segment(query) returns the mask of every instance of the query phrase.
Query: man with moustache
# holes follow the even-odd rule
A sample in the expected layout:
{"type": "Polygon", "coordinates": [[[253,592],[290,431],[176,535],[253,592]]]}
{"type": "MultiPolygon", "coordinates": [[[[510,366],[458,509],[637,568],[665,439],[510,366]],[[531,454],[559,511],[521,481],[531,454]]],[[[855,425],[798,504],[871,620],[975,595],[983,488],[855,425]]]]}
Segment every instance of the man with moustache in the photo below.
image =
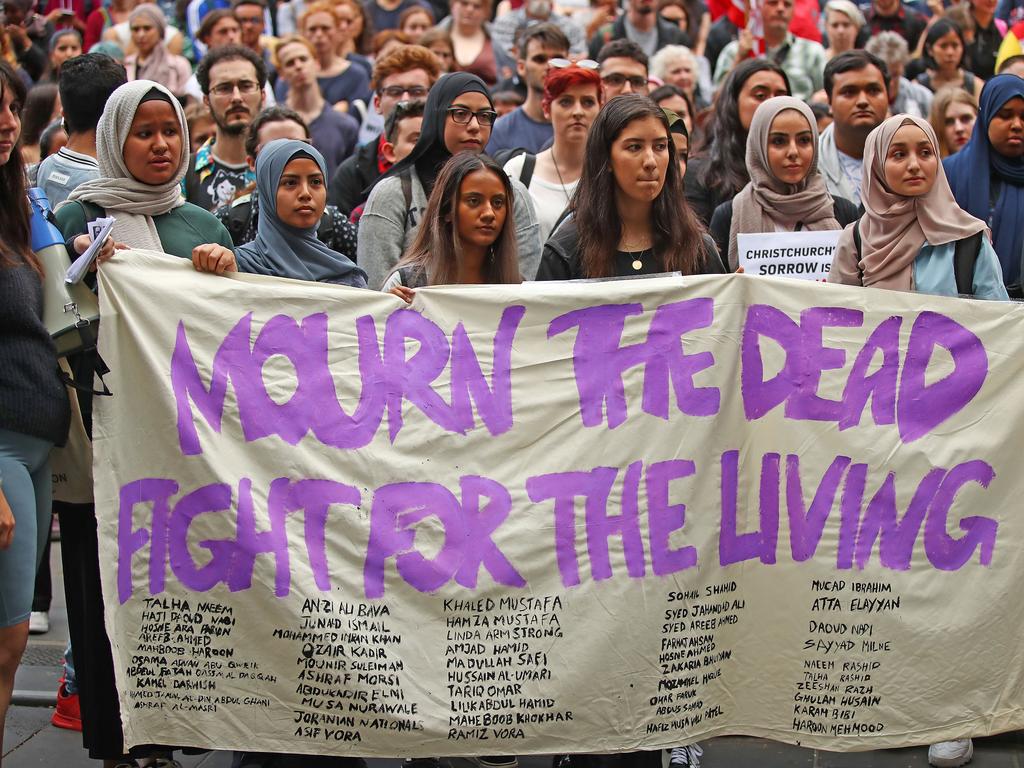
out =
{"type": "Polygon", "coordinates": [[[677,45],[692,46],[691,38],[676,25],[660,18],[657,14],[657,0],[629,0],[626,12],[614,22],[599,29],[591,39],[589,45],[589,56],[593,59],[597,59],[602,47],[613,40],[626,39],[637,43],[648,57],[653,56],[656,51],[667,45],[677,45]]]}
{"type": "MultiPolygon", "coordinates": [[[[763,0],[761,7],[764,31],[764,56],[776,62],[785,71],[790,84],[791,95],[806,101],[823,86],[822,72],[827,60],[826,52],[820,43],[795,36],[790,29],[794,14],[794,0],[763,0]]],[[[737,39],[726,45],[718,58],[714,74],[717,87],[738,64],[749,58],[755,47],[755,41],[750,29],[741,29],[737,39]]]]}
{"type": "Polygon", "coordinates": [[[183,182],[185,197],[190,202],[211,211],[232,200],[237,191],[256,180],[246,160],[245,139],[248,128],[265,103],[264,89],[267,81],[267,71],[262,58],[248,48],[240,45],[230,45],[214,49],[201,60],[196,73],[203,95],[204,104],[208,107],[216,126],[215,135],[197,150],[183,182]]]}
{"type": "Polygon", "coordinates": [[[839,55],[830,61],[824,71],[824,86],[833,114],[833,123],[822,132],[819,138],[819,170],[824,178],[829,193],[859,205],[864,147],[868,134],[886,119],[889,109],[888,87],[889,75],[886,65],[881,59],[863,50],[853,50],[839,55]]]}

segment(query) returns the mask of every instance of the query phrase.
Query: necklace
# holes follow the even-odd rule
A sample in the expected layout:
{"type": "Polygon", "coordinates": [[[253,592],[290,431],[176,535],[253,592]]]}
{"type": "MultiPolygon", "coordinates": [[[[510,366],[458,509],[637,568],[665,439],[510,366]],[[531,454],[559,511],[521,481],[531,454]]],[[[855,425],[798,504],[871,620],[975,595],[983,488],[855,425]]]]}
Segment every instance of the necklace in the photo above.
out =
{"type": "Polygon", "coordinates": [[[626,241],[622,241],[622,252],[633,254],[635,257],[631,265],[635,271],[639,271],[643,269],[643,262],[642,258],[645,253],[650,250],[650,237],[648,236],[632,243],[626,241]]]}
{"type": "Polygon", "coordinates": [[[560,182],[564,194],[566,198],[567,204],[570,200],[570,195],[567,190],[566,186],[558,165],[554,152],[554,148],[552,146],[551,153],[551,158],[560,182]]]}

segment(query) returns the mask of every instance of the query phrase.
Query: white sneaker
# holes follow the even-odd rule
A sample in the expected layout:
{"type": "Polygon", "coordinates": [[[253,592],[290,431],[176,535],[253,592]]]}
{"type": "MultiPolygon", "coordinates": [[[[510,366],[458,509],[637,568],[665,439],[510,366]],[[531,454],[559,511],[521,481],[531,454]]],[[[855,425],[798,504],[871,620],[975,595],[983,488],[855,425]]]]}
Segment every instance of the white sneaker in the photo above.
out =
{"type": "Polygon", "coordinates": [[[697,743],[682,747],[677,747],[672,749],[669,763],[670,768],[699,768],[700,764],[699,757],[703,755],[703,750],[697,743]]]}
{"type": "Polygon", "coordinates": [[[29,630],[30,634],[44,634],[48,632],[50,628],[49,616],[47,612],[40,612],[34,611],[30,613],[29,624],[29,630]]]}
{"type": "Polygon", "coordinates": [[[971,739],[963,739],[934,744],[929,747],[928,758],[929,765],[939,768],[958,768],[971,762],[973,755],[973,744],[971,739]]]}

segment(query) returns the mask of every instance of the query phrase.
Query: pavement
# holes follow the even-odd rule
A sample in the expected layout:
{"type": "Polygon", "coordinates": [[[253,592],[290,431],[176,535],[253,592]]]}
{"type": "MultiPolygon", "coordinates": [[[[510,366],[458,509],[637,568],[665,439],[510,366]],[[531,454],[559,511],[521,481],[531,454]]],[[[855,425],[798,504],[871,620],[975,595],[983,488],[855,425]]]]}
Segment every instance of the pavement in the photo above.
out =
{"type": "MultiPolygon", "coordinates": [[[[56,728],[50,724],[58,681],[62,673],[61,661],[68,634],[60,556],[60,542],[53,541],[51,556],[54,595],[50,615],[51,629],[47,634],[31,636],[28,649],[16,677],[14,700],[7,717],[2,768],[38,768],[44,766],[59,766],[63,768],[101,768],[101,763],[90,760],[82,747],[80,733],[56,728]]],[[[703,742],[704,755],[701,759],[701,768],[927,768],[926,748],[914,748],[853,753],[834,753],[791,746],[767,740],[744,737],[722,737],[703,742]]],[[[975,740],[975,755],[971,768],[1024,768],[1024,731],[975,740]]],[[[230,768],[230,754],[221,752],[194,756],[175,755],[184,768],[230,768]]],[[[521,768],[551,768],[550,756],[526,756],[519,759],[521,768]]],[[[370,759],[368,768],[401,768],[400,760],[370,759]]],[[[452,759],[450,768],[471,768],[476,765],[463,759],[452,759]]]]}

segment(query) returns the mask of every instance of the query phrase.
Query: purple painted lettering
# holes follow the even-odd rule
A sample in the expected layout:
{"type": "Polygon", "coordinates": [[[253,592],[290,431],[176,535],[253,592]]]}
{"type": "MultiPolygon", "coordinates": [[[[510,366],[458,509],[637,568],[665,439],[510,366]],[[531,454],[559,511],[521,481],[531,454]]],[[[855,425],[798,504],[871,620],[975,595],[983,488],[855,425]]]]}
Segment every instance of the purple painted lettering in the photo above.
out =
{"type": "Polygon", "coordinates": [[[994,469],[984,461],[974,460],[957,465],[946,474],[930,506],[925,526],[925,548],[928,559],[935,568],[947,571],[956,571],[970,561],[975,549],[979,549],[979,561],[982,566],[990,566],[997,536],[998,522],[988,517],[974,516],[963,518],[959,521],[959,529],[965,533],[959,539],[951,537],[947,532],[949,512],[961,487],[967,483],[974,482],[986,489],[995,477],[994,469]]]}
{"type": "Polygon", "coordinates": [[[686,504],[671,504],[669,500],[669,489],[671,481],[692,476],[696,472],[694,462],[687,460],[670,460],[651,464],[647,469],[646,478],[650,551],[653,573],[659,576],[664,576],[694,567],[698,564],[698,552],[695,546],[684,546],[674,549],[670,548],[669,539],[672,533],[683,528],[686,520],[686,504]]]}

